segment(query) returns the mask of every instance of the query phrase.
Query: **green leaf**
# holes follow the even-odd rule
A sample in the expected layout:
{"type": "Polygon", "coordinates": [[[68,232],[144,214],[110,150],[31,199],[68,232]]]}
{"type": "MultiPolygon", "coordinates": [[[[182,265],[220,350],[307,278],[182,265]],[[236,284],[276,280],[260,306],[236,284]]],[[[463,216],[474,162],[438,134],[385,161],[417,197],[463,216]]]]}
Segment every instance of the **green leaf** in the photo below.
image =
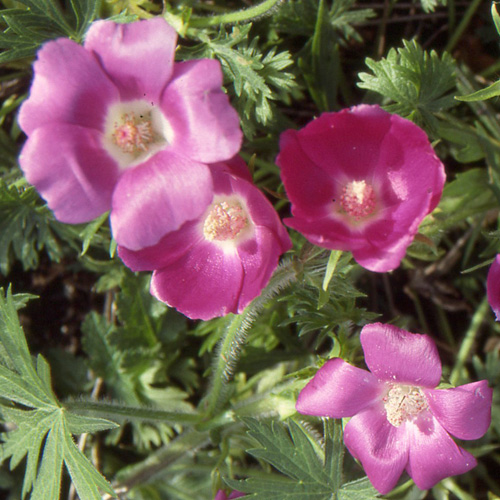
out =
{"type": "Polygon", "coordinates": [[[428,13],[430,12],[434,12],[437,6],[441,5],[442,6],[446,6],[447,2],[447,0],[420,0],[423,10],[428,13]]]}
{"type": "Polygon", "coordinates": [[[498,81],[483,89],[481,89],[473,93],[467,95],[459,96],[455,96],[456,100],[468,102],[476,101],[480,101],[496,97],[500,95],[500,81],[498,81]]]}
{"type": "Polygon", "coordinates": [[[81,500],[98,500],[102,498],[99,489],[113,495],[113,490],[109,484],[93,467],[75,445],[71,436],[71,432],[80,433],[106,429],[117,426],[113,422],[69,414],[61,407],[54,394],[51,387],[50,366],[40,354],[34,363],[17,316],[16,303],[9,289],[5,297],[2,289],[0,295],[0,343],[4,347],[0,361],[0,412],[5,423],[14,430],[2,433],[2,445],[0,449],[0,462],[10,458],[10,468],[16,467],[24,457],[27,457],[22,490],[23,499],[31,491],[31,500],[59,499],[63,464],[65,462],[81,500]],[[28,409],[14,408],[13,403],[20,403],[28,409]]]}
{"type": "Polygon", "coordinates": [[[285,70],[293,64],[293,59],[288,51],[278,52],[276,48],[272,48],[264,55],[258,48],[259,37],[255,37],[250,40],[251,24],[233,27],[230,34],[222,29],[216,37],[212,38],[203,33],[198,34],[203,43],[188,49],[184,49],[178,54],[184,58],[216,58],[220,61],[226,81],[233,84],[232,92],[234,96],[235,106],[239,112],[244,132],[248,137],[255,133],[255,121],[265,126],[271,124],[275,118],[277,111],[276,107],[272,101],[279,100],[287,102],[291,93],[298,88],[292,73],[285,70]]]}
{"type": "Polygon", "coordinates": [[[497,2],[493,1],[491,7],[491,12],[497,33],[500,35],[500,16],[498,13],[497,6],[497,2]]]}
{"type": "Polygon", "coordinates": [[[379,497],[380,495],[377,491],[371,484],[368,478],[364,476],[364,478],[344,484],[337,494],[337,500],[372,500],[379,497]]]}
{"type": "Polygon", "coordinates": [[[0,11],[0,15],[7,26],[6,30],[0,34],[0,48],[5,49],[0,55],[0,63],[13,61],[33,56],[40,45],[47,40],[62,37],[69,37],[79,42],[83,39],[84,34],[96,15],[100,4],[100,0],[71,0],[65,4],[64,10],[57,0],[19,0],[19,4],[24,4],[27,9],[7,9],[0,11]]]}
{"type": "Polygon", "coordinates": [[[456,83],[455,70],[456,66],[454,60],[448,53],[444,53],[440,58],[435,51],[426,52],[414,41],[410,42],[403,40],[404,47],[399,49],[391,49],[386,58],[379,61],[367,58],[366,63],[373,73],[359,73],[360,80],[359,87],[374,91],[395,104],[386,105],[385,109],[389,111],[411,119],[419,124],[425,124],[431,128],[436,128],[436,120],[434,114],[450,108],[456,104],[453,97],[449,92],[455,88],[456,83]]]}
{"type": "Polygon", "coordinates": [[[54,221],[51,213],[46,206],[41,206],[39,197],[34,188],[19,189],[14,186],[9,187],[0,179],[0,270],[4,276],[8,273],[15,257],[22,262],[24,269],[32,269],[37,267],[39,259],[39,252],[45,248],[52,260],[58,261],[63,254],[56,237],[55,231],[58,224],[54,221]]]}
{"type": "Polygon", "coordinates": [[[293,421],[289,421],[288,429],[278,422],[265,422],[252,419],[243,419],[249,429],[248,434],[259,443],[260,447],[247,450],[255,458],[266,461],[289,478],[272,475],[240,481],[225,480],[229,485],[246,493],[253,493],[252,498],[262,500],[271,498],[276,499],[309,499],[326,500],[331,498],[336,489],[335,479],[326,472],[324,466],[324,454],[322,449],[303,427],[293,421]]]}

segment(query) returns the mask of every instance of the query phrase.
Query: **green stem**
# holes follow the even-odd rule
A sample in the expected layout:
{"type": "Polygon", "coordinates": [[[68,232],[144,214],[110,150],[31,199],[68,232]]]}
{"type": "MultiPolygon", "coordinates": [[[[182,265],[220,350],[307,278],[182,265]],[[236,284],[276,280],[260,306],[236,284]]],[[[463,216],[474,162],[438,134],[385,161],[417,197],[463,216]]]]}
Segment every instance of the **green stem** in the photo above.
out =
{"type": "Polygon", "coordinates": [[[239,315],[235,316],[228,325],[219,346],[215,364],[212,371],[211,388],[206,398],[206,413],[208,418],[214,416],[220,409],[226,400],[228,384],[232,378],[235,367],[239,359],[242,347],[246,340],[248,331],[264,307],[278,292],[286,287],[297,278],[292,260],[290,260],[281,264],[260,296],[253,300],[247,308],[239,315]]]}
{"type": "Polygon", "coordinates": [[[261,3],[253,7],[234,12],[212,16],[200,17],[196,16],[192,16],[189,21],[189,26],[195,28],[205,28],[211,26],[217,26],[223,24],[232,24],[242,22],[248,22],[254,19],[272,14],[275,8],[278,7],[282,0],[266,0],[261,3]]]}
{"type": "Polygon", "coordinates": [[[69,400],[64,402],[63,406],[68,410],[76,414],[87,415],[120,422],[129,421],[149,422],[156,423],[172,423],[184,425],[192,425],[198,423],[201,419],[199,414],[167,411],[153,408],[132,406],[105,401],[81,400],[69,400]]]}
{"type": "Polygon", "coordinates": [[[455,386],[461,378],[461,373],[464,366],[468,359],[478,333],[485,316],[489,310],[489,304],[486,296],[482,301],[473,316],[468,330],[462,342],[455,365],[450,375],[450,383],[455,386]]]}
{"type": "Polygon", "coordinates": [[[469,7],[465,13],[458,26],[455,30],[452,36],[451,36],[445,49],[446,52],[451,52],[466,29],[479,6],[483,0],[473,0],[469,7]]]}
{"type": "Polygon", "coordinates": [[[128,491],[135,486],[145,484],[155,479],[155,477],[182,457],[193,452],[203,446],[209,444],[209,437],[208,433],[201,433],[193,430],[189,430],[147,457],[144,461],[127,468],[118,473],[117,481],[114,485],[115,491],[128,491]]]}

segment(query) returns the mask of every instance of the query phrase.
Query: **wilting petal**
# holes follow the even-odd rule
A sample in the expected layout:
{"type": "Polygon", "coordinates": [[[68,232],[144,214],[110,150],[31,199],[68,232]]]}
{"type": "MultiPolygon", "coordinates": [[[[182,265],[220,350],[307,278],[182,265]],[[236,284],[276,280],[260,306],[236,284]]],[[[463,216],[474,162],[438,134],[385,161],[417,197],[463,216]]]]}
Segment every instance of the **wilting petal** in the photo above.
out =
{"type": "Polygon", "coordinates": [[[99,132],[83,127],[54,123],[36,129],[26,142],[19,159],[20,165],[28,181],[34,185],[53,211],[57,219],[66,223],[78,223],[87,222],[111,209],[112,193],[119,176],[117,167],[107,153],[102,149],[99,132]]]}
{"type": "Polygon", "coordinates": [[[190,318],[206,320],[233,312],[238,313],[238,300],[243,278],[243,270],[241,262],[236,252],[226,253],[220,248],[210,242],[203,241],[192,247],[183,257],[177,261],[154,272],[151,284],[151,293],[160,300],[175,308],[190,318]]]}
{"type": "Polygon", "coordinates": [[[469,453],[458,446],[435,418],[429,417],[429,412],[414,422],[406,422],[406,428],[410,445],[407,470],[417,486],[421,489],[429,489],[443,479],[447,477],[464,473],[475,467],[477,463],[475,458],[469,453]]]}
{"type": "Polygon", "coordinates": [[[212,179],[209,168],[205,165],[165,151],[157,154],[143,164],[125,171],[117,185],[113,195],[113,204],[111,216],[111,223],[114,237],[118,244],[132,250],[137,250],[157,244],[167,233],[177,230],[183,223],[201,216],[213,198],[212,179]]]}
{"type": "Polygon", "coordinates": [[[493,390],[488,387],[488,382],[485,380],[453,388],[445,389],[424,390],[431,411],[434,416],[444,428],[448,432],[460,439],[472,440],[482,437],[486,432],[491,422],[491,410],[493,390]]]}
{"type": "Polygon", "coordinates": [[[212,163],[232,158],[239,151],[242,140],[242,133],[239,126],[239,118],[236,112],[231,106],[228,98],[222,89],[222,73],[219,61],[205,59],[176,63],[173,76],[162,97],[161,108],[174,133],[171,146],[176,152],[188,153],[190,158],[207,163],[212,163]]]}
{"type": "Polygon", "coordinates": [[[368,407],[349,420],[344,431],[344,441],[351,454],[361,462],[366,473],[372,484],[380,493],[385,494],[394,488],[399,478],[407,465],[408,459],[409,442],[406,434],[404,425],[399,427],[392,426],[387,420],[382,404],[368,407]]]}
{"type": "Polygon", "coordinates": [[[351,417],[381,398],[381,392],[384,388],[372,374],[366,371],[355,367],[337,357],[326,362],[299,394],[296,406],[297,411],[304,414],[335,418],[351,417]]]}
{"type": "Polygon", "coordinates": [[[159,17],[151,19],[125,24],[120,24],[103,20],[94,22],[86,34],[85,47],[88,51],[93,51],[102,63],[104,69],[119,89],[122,101],[141,99],[149,102],[153,105],[159,105],[162,92],[172,75],[177,35],[175,31],[164,19],[159,17]]]}
{"type": "Polygon", "coordinates": [[[495,314],[497,321],[500,321],[500,254],[498,254],[492,264],[489,270],[487,278],[487,293],[488,301],[492,309],[495,314]]]}
{"type": "Polygon", "coordinates": [[[424,387],[435,387],[439,382],[441,375],[441,364],[435,343],[428,335],[414,334],[391,325],[376,323],[364,326],[360,337],[365,357],[365,361],[370,371],[381,380],[424,387]]]}
{"type": "Polygon", "coordinates": [[[108,106],[119,99],[118,90],[104,72],[96,58],[90,53],[75,42],[68,39],[61,38],[47,43],[39,50],[34,66],[34,78],[30,91],[29,97],[21,107],[19,115],[19,123],[22,129],[28,136],[37,128],[50,123],[61,122],[102,130],[108,106]]]}

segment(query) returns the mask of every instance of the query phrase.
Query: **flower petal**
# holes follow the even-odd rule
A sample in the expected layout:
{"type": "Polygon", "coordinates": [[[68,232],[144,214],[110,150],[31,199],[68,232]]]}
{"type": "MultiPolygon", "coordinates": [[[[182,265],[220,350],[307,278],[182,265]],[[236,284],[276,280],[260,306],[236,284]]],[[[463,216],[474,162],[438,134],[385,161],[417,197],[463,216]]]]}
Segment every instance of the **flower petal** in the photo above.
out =
{"type": "Polygon", "coordinates": [[[209,168],[205,165],[163,150],[143,164],[125,171],[119,181],[113,194],[111,222],[114,237],[118,244],[132,250],[137,250],[157,244],[165,234],[178,229],[184,222],[195,219],[203,213],[213,198],[212,179],[209,168]]]}
{"type": "Polygon", "coordinates": [[[440,481],[447,477],[464,473],[475,467],[477,463],[475,458],[469,453],[457,445],[435,418],[428,418],[429,412],[425,418],[424,414],[414,422],[406,422],[406,428],[410,444],[408,465],[407,470],[417,486],[423,490],[431,488],[440,481]]]}
{"type": "Polygon", "coordinates": [[[334,358],[325,363],[299,394],[296,406],[297,411],[304,414],[335,418],[351,417],[365,408],[381,397],[381,392],[385,389],[371,373],[353,366],[338,358],[334,358]]]}
{"type": "Polygon", "coordinates": [[[140,271],[153,271],[169,265],[177,261],[187,253],[193,246],[197,244],[203,239],[203,235],[200,229],[200,222],[196,220],[187,222],[180,227],[177,231],[170,232],[165,236],[155,245],[135,251],[126,248],[122,246],[118,246],[118,254],[128,268],[135,272],[140,271]]]}
{"type": "Polygon", "coordinates": [[[226,252],[213,243],[206,241],[202,241],[192,247],[177,261],[154,272],[151,284],[151,293],[160,300],[165,302],[192,319],[208,320],[215,317],[238,312],[238,299],[243,278],[243,269],[239,258],[236,252],[226,252]]]}
{"type": "Polygon", "coordinates": [[[344,442],[352,455],[361,462],[370,481],[381,494],[386,494],[394,488],[407,464],[408,460],[409,441],[404,426],[394,427],[387,421],[386,414],[382,404],[377,404],[367,408],[350,419],[344,430],[344,442]]]}
{"type": "Polygon", "coordinates": [[[346,109],[336,113],[324,113],[304,127],[299,133],[299,142],[306,155],[326,172],[338,177],[339,171],[345,174],[351,179],[367,179],[366,172],[371,170],[378,165],[382,142],[391,127],[391,115],[377,106],[362,105],[346,109]]]}
{"type": "Polygon", "coordinates": [[[19,123],[22,129],[28,136],[37,128],[53,122],[63,122],[103,130],[105,117],[108,105],[119,100],[118,90],[105,74],[96,58],[76,42],[63,38],[45,43],[38,52],[37,59],[34,65],[34,78],[31,88],[29,97],[21,107],[19,115],[19,123]]]}
{"type": "Polygon", "coordinates": [[[487,293],[488,301],[492,309],[495,314],[497,321],[500,321],[500,254],[498,254],[492,264],[488,272],[487,281],[487,293]]]}
{"type": "Polygon", "coordinates": [[[480,438],[485,434],[491,422],[491,410],[493,390],[488,387],[488,382],[485,380],[453,388],[428,390],[424,391],[430,408],[434,416],[444,428],[447,431],[458,438],[468,440],[480,438]]]}
{"type": "Polygon", "coordinates": [[[238,245],[237,249],[244,271],[244,276],[243,285],[241,289],[238,305],[238,312],[241,313],[250,302],[260,294],[269,281],[279,262],[280,255],[290,249],[290,245],[285,242],[288,240],[283,240],[277,237],[276,232],[267,227],[260,226],[255,228],[254,237],[238,245]]]}
{"type": "Polygon", "coordinates": [[[111,209],[112,193],[119,176],[118,168],[101,146],[100,133],[92,129],[71,125],[53,123],[34,130],[26,142],[19,158],[20,165],[28,181],[34,185],[53,211],[57,219],[65,223],[78,223],[87,222],[111,209]]]}
{"type": "Polygon", "coordinates": [[[313,218],[324,217],[330,214],[332,210],[332,201],[335,196],[335,184],[330,175],[317,165],[305,154],[300,145],[298,138],[299,133],[294,130],[287,130],[280,136],[280,153],[276,159],[276,163],[281,167],[281,176],[286,188],[287,194],[292,204],[292,213],[298,218],[313,218]]]}
{"type": "Polygon", "coordinates": [[[432,339],[427,335],[411,333],[393,326],[379,323],[375,323],[364,326],[361,332],[361,343],[364,351],[365,361],[370,371],[381,380],[424,387],[435,387],[439,382],[441,375],[441,364],[436,346],[432,339]]]}
{"type": "Polygon", "coordinates": [[[162,92],[172,76],[177,35],[175,31],[164,19],[159,17],[126,24],[121,24],[109,21],[95,21],[87,32],[84,46],[88,50],[93,52],[101,62],[105,71],[119,89],[122,101],[141,99],[148,101],[153,105],[159,105],[162,92]]]}
{"type": "Polygon", "coordinates": [[[207,59],[188,61],[176,64],[171,82],[166,88],[162,98],[161,105],[162,111],[173,131],[173,135],[171,147],[176,151],[184,154],[198,161],[210,163],[226,160],[231,158],[239,151],[242,140],[242,133],[239,126],[239,118],[236,112],[231,106],[228,98],[222,89],[222,73],[219,61],[207,59]]]}

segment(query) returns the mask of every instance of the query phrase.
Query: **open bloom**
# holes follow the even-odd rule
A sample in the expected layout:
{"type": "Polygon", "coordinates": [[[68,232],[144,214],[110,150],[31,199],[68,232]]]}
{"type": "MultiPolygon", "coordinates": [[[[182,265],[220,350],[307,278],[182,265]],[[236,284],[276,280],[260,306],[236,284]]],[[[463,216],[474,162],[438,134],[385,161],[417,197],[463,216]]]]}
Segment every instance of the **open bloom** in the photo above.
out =
{"type": "Polygon", "coordinates": [[[237,491],[233,491],[228,497],[226,494],[223,490],[219,490],[216,495],[214,499],[215,500],[230,500],[238,498],[239,498],[246,495],[245,494],[237,491]]]}
{"type": "Polygon", "coordinates": [[[361,462],[371,482],[380,493],[385,494],[394,488],[400,476],[405,469],[420,489],[428,489],[444,478],[470,471],[476,464],[475,457],[455,444],[450,434],[460,439],[470,440],[482,437],[488,429],[491,418],[492,391],[485,380],[449,389],[435,389],[441,378],[441,365],[435,343],[426,335],[414,334],[390,325],[376,323],[365,326],[361,333],[361,342],[369,372],[355,367],[336,357],[325,363],[299,395],[296,407],[298,411],[305,414],[335,418],[351,417],[344,430],[344,441],[351,454],[361,462]]]}
{"type": "Polygon", "coordinates": [[[497,321],[500,321],[500,254],[498,254],[492,264],[489,270],[487,278],[487,293],[488,301],[492,309],[495,314],[497,321]]]}
{"type": "Polygon", "coordinates": [[[282,180],[291,203],[293,218],[285,220],[286,224],[300,232],[314,244],[331,249],[352,251],[355,261],[369,270],[383,272],[393,270],[399,265],[423,218],[433,210],[439,202],[445,179],[444,167],[434,153],[426,135],[418,126],[407,120],[384,111],[377,106],[362,105],[336,113],[325,113],[299,131],[289,130],[282,134],[277,162],[281,169],[282,180]]]}
{"type": "Polygon", "coordinates": [[[35,186],[59,220],[66,223],[86,223],[110,209],[113,235],[120,244],[136,250],[157,243],[163,235],[204,212],[212,196],[212,180],[207,164],[228,159],[238,153],[242,138],[238,117],[222,89],[222,72],[218,61],[206,59],[174,63],[177,34],[161,17],[127,24],[98,20],[89,29],[83,46],[64,38],[46,43],[38,53],[30,95],[20,110],[19,124],[28,137],[20,157],[20,164],[29,182],[35,186]]]}
{"type": "Polygon", "coordinates": [[[263,289],[277,265],[280,255],[291,248],[291,243],[287,233],[272,205],[251,181],[244,163],[236,158],[230,162],[211,165],[214,189],[213,199],[202,215],[163,237],[157,245],[137,251],[119,245],[118,252],[124,263],[134,271],[154,271],[151,284],[151,294],[193,319],[209,319],[231,313],[240,313],[263,289]]]}

